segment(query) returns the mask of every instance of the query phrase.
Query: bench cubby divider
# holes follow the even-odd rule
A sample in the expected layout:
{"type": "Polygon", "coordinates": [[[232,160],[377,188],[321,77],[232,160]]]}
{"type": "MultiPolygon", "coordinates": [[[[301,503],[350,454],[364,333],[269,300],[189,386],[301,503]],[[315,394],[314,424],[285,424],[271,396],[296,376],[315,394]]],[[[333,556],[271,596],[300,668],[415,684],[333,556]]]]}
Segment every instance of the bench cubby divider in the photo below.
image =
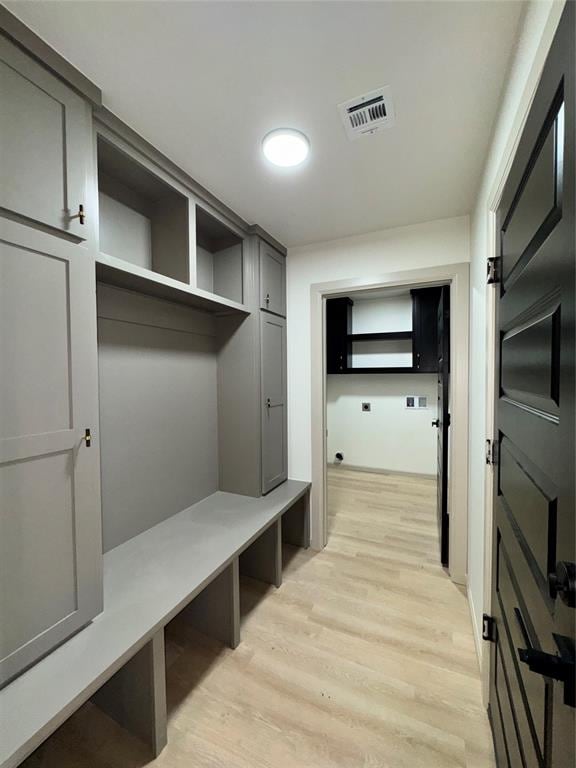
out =
{"type": "Polygon", "coordinates": [[[166,671],[165,663],[164,631],[162,628],[92,697],[92,702],[105,712],[127,730],[138,737],[149,746],[154,757],[158,756],[167,743],[166,671]]]}

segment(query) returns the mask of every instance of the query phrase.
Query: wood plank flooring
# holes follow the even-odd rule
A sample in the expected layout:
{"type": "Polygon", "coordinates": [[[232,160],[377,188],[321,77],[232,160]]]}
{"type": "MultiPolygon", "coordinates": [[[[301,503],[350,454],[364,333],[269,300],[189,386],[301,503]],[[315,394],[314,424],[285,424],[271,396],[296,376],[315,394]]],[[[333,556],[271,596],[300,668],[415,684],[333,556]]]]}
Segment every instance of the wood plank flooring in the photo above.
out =
{"type": "Polygon", "coordinates": [[[329,545],[322,553],[286,548],[284,582],[279,591],[246,579],[242,586],[242,644],[233,652],[193,631],[177,618],[167,630],[169,745],[158,759],[151,760],[144,746],[89,703],[83,707],[24,764],[28,768],[338,768],[494,768],[489,726],[480,699],[480,682],[466,598],[439,566],[435,513],[435,482],[424,478],[354,472],[340,469],[329,471],[329,545]]]}

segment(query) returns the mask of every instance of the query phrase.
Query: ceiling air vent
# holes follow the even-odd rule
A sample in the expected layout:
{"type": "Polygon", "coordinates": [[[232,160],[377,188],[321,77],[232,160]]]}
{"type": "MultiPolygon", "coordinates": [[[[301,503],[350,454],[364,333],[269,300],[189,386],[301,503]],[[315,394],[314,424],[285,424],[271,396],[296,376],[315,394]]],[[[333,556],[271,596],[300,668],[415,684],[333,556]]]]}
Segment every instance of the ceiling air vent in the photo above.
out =
{"type": "Polygon", "coordinates": [[[391,88],[387,86],[373,91],[339,105],[339,110],[348,135],[350,139],[355,139],[363,135],[369,135],[391,125],[394,121],[394,112],[391,95],[391,88]]]}

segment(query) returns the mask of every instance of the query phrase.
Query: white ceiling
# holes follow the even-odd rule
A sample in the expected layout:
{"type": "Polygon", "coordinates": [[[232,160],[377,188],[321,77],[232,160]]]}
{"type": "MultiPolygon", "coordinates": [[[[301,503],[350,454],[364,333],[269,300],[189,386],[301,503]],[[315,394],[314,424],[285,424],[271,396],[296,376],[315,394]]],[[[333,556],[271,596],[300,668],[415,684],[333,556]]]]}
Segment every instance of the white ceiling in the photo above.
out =
{"type": "Polygon", "coordinates": [[[6,2],[8,7],[100,87],[107,106],[249,222],[257,222],[287,245],[297,245],[466,213],[472,208],[523,4],[515,1],[421,2],[132,2],[44,2],[6,2]],[[350,143],[340,121],[337,104],[383,85],[392,86],[396,115],[394,127],[350,143]],[[308,134],[312,149],[310,161],[300,169],[276,170],[264,161],[259,150],[262,137],[274,127],[294,127],[308,134]]]}

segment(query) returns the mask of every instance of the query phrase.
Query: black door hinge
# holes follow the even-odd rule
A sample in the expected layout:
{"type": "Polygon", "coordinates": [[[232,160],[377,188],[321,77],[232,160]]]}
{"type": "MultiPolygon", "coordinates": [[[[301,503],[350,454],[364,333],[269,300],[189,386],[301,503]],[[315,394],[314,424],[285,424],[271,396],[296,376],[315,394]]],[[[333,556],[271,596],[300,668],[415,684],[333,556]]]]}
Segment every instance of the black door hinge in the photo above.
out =
{"type": "Polygon", "coordinates": [[[486,451],[485,456],[486,464],[494,466],[497,464],[498,458],[498,449],[499,445],[497,441],[489,439],[486,439],[486,451]]]}
{"type": "Polygon", "coordinates": [[[449,427],[451,426],[451,417],[450,413],[447,413],[446,418],[446,426],[449,427]]]}
{"type": "Polygon", "coordinates": [[[501,282],[500,274],[500,259],[496,257],[492,257],[487,259],[487,284],[496,284],[501,282]]]}
{"type": "Polygon", "coordinates": [[[483,614],[482,623],[482,639],[486,641],[496,642],[496,625],[494,617],[490,616],[487,614],[483,614]]]}

